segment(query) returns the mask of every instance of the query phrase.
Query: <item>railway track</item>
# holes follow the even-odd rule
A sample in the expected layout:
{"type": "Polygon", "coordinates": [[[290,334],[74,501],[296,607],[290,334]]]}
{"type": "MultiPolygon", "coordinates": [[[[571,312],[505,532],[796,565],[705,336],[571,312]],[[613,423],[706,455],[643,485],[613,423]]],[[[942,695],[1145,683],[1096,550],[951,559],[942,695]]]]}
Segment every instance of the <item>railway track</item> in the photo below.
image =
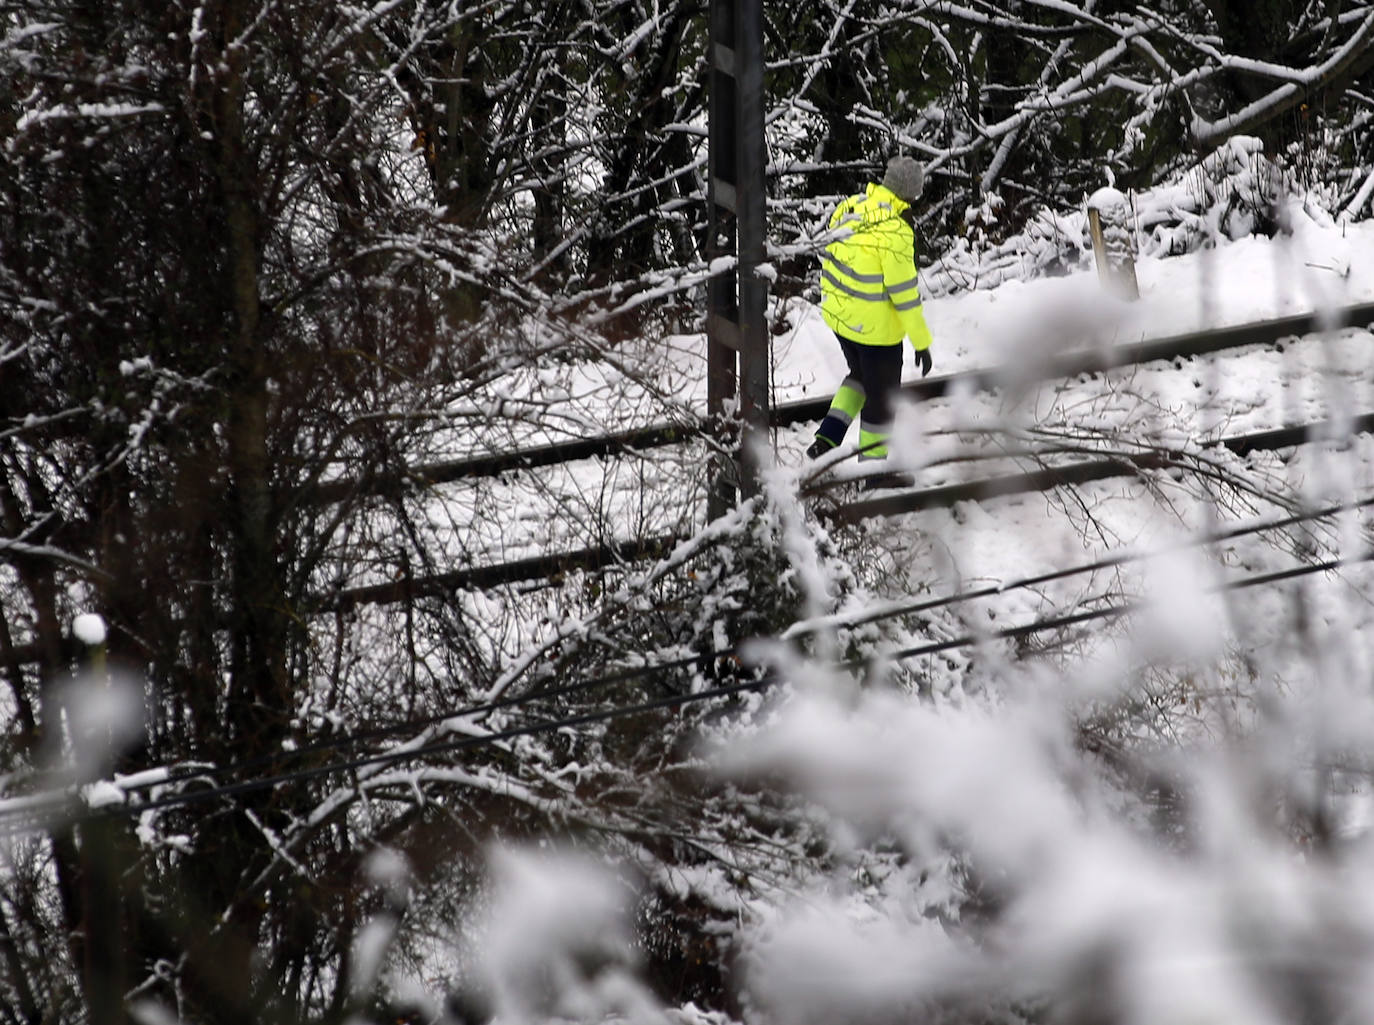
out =
{"type": "MultiPolygon", "coordinates": [[[[1334,425],[1355,434],[1374,432],[1374,411],[1333,425],[1325,420],[1216,438],[1199,449],[1154,447],[1137,452],[1083,458],[977,480],[887,493],[867,499],[839,500],[817,509],[821,518],[850,522],[972,502],[1171,469],[1194,470],[1200,454],[1217,447],[1238,455],[1294,447],[1314,437],[1329,436],[1334,425]]],[[[557,578],[571,572],[600,570],[664,554],[687,537],[673,533],[607,544],[378,584],[345,589],[326,601],[325,610],[345,610],[353,607],[450,594],[458,591],[557,578]]],[[[1346,307],[1333,322],[1309,314],[1204,333],[1181,335],[1107,349],[1063,354],[1048,363],[1042,379],[1056,379],[1158,360],[1188,359],[1243,346],[1267,343],[1332,327],[1366,327],[1374,323],[1374,303],[1346,307]]],[[[666,443],[666,426],[647,433],[598,438],[570,447],[554,445],[476,463],[484,472],[499,463],[505,471],[555,463],[553,452],[577,452],[576,458],[613,454],[623,438],[636,437],[634,448],[666,443]]],[[[926,379],[904,387],[904,392],[920,398],[941,397],[955,389],[991,390],[1012,382],[1024,382],[1024,375],[996,368],[926,379]]],[[[778,426],[821,418],[830,400],[779,405],[774,418],[778,426]]],[[[459,463],[448,463],[443,473],[450,473],[459,463]]]]}
{"type": "MultiPolygon", "coordinates": [[[[614,457],[628,452],[679,444],[707,430],[704,420],[693,423],[663,423],[601,436],[418,465],[408,469],[404,475],[376,476],[365,481],[351,477],[321,484],[313,497],[317,503],[330,503],[361,493],[391,489],[404,484],[428,486],[599,457],[614,457]]],[[[1098,349],[1075,350],[1055,356],[1042,365],[1040,377],[1049,379],[1101,372],[1134,364],[1207,355],[1254,344],[1272,344],[1282,339],[1342,327],[1364,328],[1374,324],[1374,302],[1335,308],[1323,314],[1310,313],[1098,349]]],[[[903,385],[903,394],[915,400],[938,398],[954,392],[987,392],[1025,379],[1023,369],[989,368],[926,378],[903,385]]],[[[781,427],[821,419],[830,405],[829,397],[778,404],[770,413],[770,426],[781,427]]]]}
{"type": "MultiPolygon", "coordinates": [[[[981,500],[1129,476],[1152,471],[1192,468],[1197,453],[1220,447],[1240,457],[1259,451],[1274,451],[1303,444],[1313,438],[1327,436],[1335,425],[1330,420],[1245,433],[1213,440],[1199,450],[1153,448],[1129,455],[1114,455],[1098,459],[1087,459],[1013,474],[892,494],[841,504],[830,515],[849,521],[896,515],[949,506],[959,502],[981,500]]],[[[1374,433],[1374,413],[1364,413],[1338,425],[1349,434],[1374,433]]]]}
{"type": "MultiPolygon", "coordinates": [[[[967,501],[978,501],[1172,469],[1194,470],[1198,454],[1217,447],[1242,457],[1255,452],[1280,450],[1302,444],[1313,438],[1329,436],[1333,426],[1353,434],[1374,432],[1373,411],[1340,422],[1321,421],[1218,438],[1199,449],[1157,448],[1065,463],[966,482],[888,493],[872,498],[836,503],[817,509],[821,518],[848,522],[913,513],[967,501]]],[[[686,539],[685,535],[665,534],[643,539],[527,558],[488,566],[466,568],[435,575],[346,589],[325,604],[323,611],[345,611],[365,604],[384,604],[534,580],[552,580],[573,571],[596,571],[664,554],[686,539]]]]}

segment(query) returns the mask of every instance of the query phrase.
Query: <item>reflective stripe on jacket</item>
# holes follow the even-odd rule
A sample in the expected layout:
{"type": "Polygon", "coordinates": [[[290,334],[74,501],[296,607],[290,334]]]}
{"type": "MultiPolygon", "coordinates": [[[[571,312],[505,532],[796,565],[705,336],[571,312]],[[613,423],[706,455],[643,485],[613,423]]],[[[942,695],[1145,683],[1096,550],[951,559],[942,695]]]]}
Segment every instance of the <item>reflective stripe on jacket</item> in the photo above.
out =
{"type": "Polygon", "coordinates": [[[910,205],[882,185],[869,184],[865,193],[851,196],[837,207],[828,222],[831,229],[851,228],[850,234],[827,245],[822,258],[822,315],[827,324],[842,336],[864,345],[893,346],[907,336],[918,351],[929,347],[933,340],[924,318],[914,258],[914,235],[911,226],[901,215],[910,205]]]}

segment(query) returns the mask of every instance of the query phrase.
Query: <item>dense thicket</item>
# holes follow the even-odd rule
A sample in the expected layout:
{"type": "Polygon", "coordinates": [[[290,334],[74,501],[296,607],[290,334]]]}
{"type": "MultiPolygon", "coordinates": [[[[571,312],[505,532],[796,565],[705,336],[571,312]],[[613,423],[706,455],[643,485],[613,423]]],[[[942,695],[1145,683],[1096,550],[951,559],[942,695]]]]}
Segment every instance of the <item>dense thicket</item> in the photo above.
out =
{"type": "MultiPolygon", "coordinates": [[[[59,753],[83,744],[62,704],[84,652],[70,637],[74,614],[96,609],[109,624],[108,659],[135,679],[148,728],[137,745],[90,772],[249,765],[257,777],[342,757],[288,758],[299,746],[585,675],[616,673],[649,651],[686,655],[787,623],[796,594],[774,587],[776,607],[751,606],[748,582],[782,575],[769,554],[719,552],[708,537],[650,580],[591,584],[538,617],[477,595],[416,596],[383,612],[345,608],[335,598],[345,584],[411,579],[464,562],[476,524],[505,514],[474,501],[438,515],[406,464],[452,450],[507,445],[525,428],[586,433],[587,423],[541,424],[539,401],[492,400],[495,379],[554,380],[593,351],[633,368],[624,340],[699,325],[705,183],[705,11],[687,0],[394,0],[367,8],[318,0],[26,0],[0,5],[0,647],[8,792],[44,790],[59,753]]],[[[376,914],[421,915],[413,946],[461,901],[486,838],[555,832],[629,852],[654,884],[650,967],[665,996],[725,1005],[717,912],[673,889],[670,868],[738,858],[738,877],[777,870],[773,839],[792,828],[763,797],[731,795],[750,815],[726,815],[726,794],[679,776],[690,721],[663,712],[584,736],[446,752],[418,766],[366,768],[114,824],[76,824],[57,814],[14,841],[0,873],[0,1023],[120,1021],[145,998],[195,1021],[341,1021],[376,998],[354,944],[376,914]],[[385,845],[407,851],[418,881],[413,911],[367,877],[368,854],[385,845]]],[[[1374,169],[1368,123],[1374,103],[1374,7],[1348,1],[1180,4],[825,1],[767,7],[770,233],[790,291],[809,280],[808,250],[825,206],[906,149],[932,169],[923,225],[928,252],[998,221],[1013,227],[1040,205],[1073,205],[1107,176],[1140,186],[1189,163],[1241,130],[1349,203],[1374,169]]],[[[644,696],[638,682],[463,723],[482,737],[534,715],[592,711],[644,696]]],[[[650,685],[660,697],[736,678],[739,668],[687,660],[650,685]]],[[[375,742],[446,742],[460,729],[437,719],[375,742]]],[[[566,517],[596,536],[610,512],[574,495],[566,517]]],[[[644,384],[640,415],[675,416],[674,396],[644,384]]],[[[658,498],[681,525],[697,520],[692,503],[658,498]]]]}

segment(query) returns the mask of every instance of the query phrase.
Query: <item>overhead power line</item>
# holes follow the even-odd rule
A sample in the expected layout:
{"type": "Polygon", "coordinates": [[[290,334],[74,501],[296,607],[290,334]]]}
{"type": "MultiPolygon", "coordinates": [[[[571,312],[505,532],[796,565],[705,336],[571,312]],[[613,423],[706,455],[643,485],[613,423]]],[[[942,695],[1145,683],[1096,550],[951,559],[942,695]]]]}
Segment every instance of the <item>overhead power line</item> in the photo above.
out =
{"type": "MultiPolygon", "coordinates": [[[[783,640],[812,635],[828,629],[846,629],[1035,587],[1059,580],[1143,561],[1169,553],[1197,548],[1246,536],[1280,530],[1374,505],[1374,496],[1351,503],[1336,504],[1248,524],[1206,532],[1167,549],[1118,552],[1093,561],[982,587],[890,606],[868,614],[825,618],[797,623],[782,634],[783,640]]],[[[425,715],[299,745],[289,750],[239,762],[223,769],[238,774],[325,752],[339,750],[372,741],[414,732],[449,720],[469,719],[502,710],[551,701],[592,690],[630,682],[652,675],[740,657],[739,644],[726,648],[648,664],[592,678],[425,715]]],[[[198,779],[217,771],[212,767],[199,765],[132,789],[144,789],[198,779]]]]}
{"type": "MultiPolygon", "coordinates": [[[[107,806],[75,816],[81,820],[100,815],[122,816],[222,799],[290,783],[303,782],[336,773],[395,765],[461,750],[484,747],[520,737],[576,727],[771,688],[780,682],[771,672],[757,679],[628,705],[619,705],[561,718],[538,720],[485,734],[435,742],[403,750],[379,752],[317,766],[157,797],[152,800],[107,806]]],[[[1037,619],[1031,622],[929,642],[867,658],[852,659],[839,663],[837,668],[851,670],[884,662],[901,661],[999,640],[1013,639],[1097,621],[1114,620],[1148,607],[1150,602],[1134,600],[1111,605],[1037,619]]],[[[1271,585],[1374,560],[1373,550],[1352,558],[1340,558],[1228,580],[1206,589],[1206,593],[1224,593],[1271,585]]],[[[1333,513],[1330,509],[1222,532],[1226,538],[1291,525],[1333,513]]],[[[0,812],[0,824],[31,819],[41,811],[31,803],[21,810],[0,812]]],[[[667,669],[667,663],[625,671],[619,678],[630,679],[667,669]]],[[[681,661],[676,665],[693,664],[705,659],[734,657],[738,647],[681,661]]],[[[1148,556],[1143,553],[1077,567],[1077,572],[1148,556]]],[[[983,589],[943,598],[944,605],[966,600],[988,591],[983,589]]],[[[73,794],[54,795],[51,811],[74,801],[73,794]]],[[[1030,586],[1030,581],[1068,575],[1068,570],[1019,581],[1015,586],[1030,586]]],[[[606,678],[581,681],[574,686],[584,690],[606,683],[606,678]]],[[[884,611],[882,619],[910,613],[910,607],[884,611]]],[[[454,719],[473,714],[460,712],[444,717],[454,719]]],[[[1363,507],[1374,502],[1371,498],[1358,504],[1363,507]]],[[[857,622],[875,621],[870,617],[857,622]]]]}
{"type": "MultiPolygon", "coordinates": [[[[1055,581],[1102,570],[1116,568],[1178,552],[1185,551],[1247,536],[1281,530],[1374,505],[1373,496],[1350,503],[1336,504],[1236,527],[1213,530],[1164,549],[1113,553],[1093,561],[955,593],[887,607],[874,613],[855,616],[827,617],[807,632],[822,628],[851,628],[902,616],[923,613],[951,605],[1045,585],[1055,581]]],[[[794,635],[794,628],[784,633],[784,639],[794,635]]]]}

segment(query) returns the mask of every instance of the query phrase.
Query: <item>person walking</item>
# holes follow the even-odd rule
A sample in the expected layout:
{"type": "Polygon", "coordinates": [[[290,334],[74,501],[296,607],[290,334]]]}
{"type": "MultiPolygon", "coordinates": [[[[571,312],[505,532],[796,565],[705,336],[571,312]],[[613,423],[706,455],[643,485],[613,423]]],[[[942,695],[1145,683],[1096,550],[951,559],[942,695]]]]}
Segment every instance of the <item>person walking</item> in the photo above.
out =
{"type": "MultiPolygon", "coordinates": [[[[906,215],[923,190],[924,174],[919,162],[904,154],[888,161],[882,183],[868,183],[866,190],[841,202],[828,220],[831,231],[849,230],[826,246],[821,260],[822,317],[838,338],[848,369],[806,455],[816,459],[842,444],[851,422],[859,418],[859,457],[862,462],[886,459],[893,418],[892,399],[901,382],[904,337],[909,339],[923,378],[932,369],[932,336],[925,320],[916,276],[914,231],[906,215]]],[[[867,475],[864,486],[871,489],[911,484],[909,475],[890,472],[867,475]]]]}

